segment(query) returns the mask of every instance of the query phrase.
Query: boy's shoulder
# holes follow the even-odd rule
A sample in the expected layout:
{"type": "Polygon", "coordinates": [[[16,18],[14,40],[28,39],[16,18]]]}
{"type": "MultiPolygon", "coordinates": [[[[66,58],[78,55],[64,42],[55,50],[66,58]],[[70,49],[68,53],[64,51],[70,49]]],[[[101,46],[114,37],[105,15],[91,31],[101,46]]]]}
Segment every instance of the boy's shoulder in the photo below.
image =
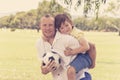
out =
{"type": "Polygon", "coordinates": [[[76,33],[83,34],[85,33],[81,30],[75,27],[74,27],[72,31],[72,33],[76,33]]]}
{"type": "Polygon", "coordinates": [[[75,27],[74,27],[71,33],[71,35],[75,37],[75,38],[79,38],[84,37],[84,35],[83,31],[82,31],[79,29],[75,27]]]}

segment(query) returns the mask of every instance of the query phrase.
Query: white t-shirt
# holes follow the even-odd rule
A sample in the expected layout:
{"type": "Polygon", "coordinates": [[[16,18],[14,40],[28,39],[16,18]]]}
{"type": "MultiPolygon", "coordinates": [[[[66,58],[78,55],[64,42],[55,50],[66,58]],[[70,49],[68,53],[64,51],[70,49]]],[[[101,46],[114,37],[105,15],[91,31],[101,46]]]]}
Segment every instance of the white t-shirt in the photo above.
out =
{"type": "MultiPolygon", "coordinates": [[[[62,34],[58,32],[56,32],[56,36],[55,37],[52,45],[51,45],[47,42],[43,41],[43,40],[41,37],[37,42],[37,48],[39,55],[40,60],[42,60],[42,57],[44,53],[49,52],[54,50],[56,52],[62,57],[62,66],[54,72],[52,72],[53,76],[53,80],[68,80],[67,77],[67,71],[66,73],[68,66],[68,64],[77,56],[65,56],[64,53],[65,48],[68,47],[73,49],[79,47],[80,47],[79,42],[74,37],[67,35],[62,34]]],[[[80,75],[84,76],[82,75],[84,75],[84,71],[82,71],[81,70],[80,75]]],[[[77,75],[77,79],[79,80],[81,77],[81,76],[80,77],[78,73],[77,75]]]]}

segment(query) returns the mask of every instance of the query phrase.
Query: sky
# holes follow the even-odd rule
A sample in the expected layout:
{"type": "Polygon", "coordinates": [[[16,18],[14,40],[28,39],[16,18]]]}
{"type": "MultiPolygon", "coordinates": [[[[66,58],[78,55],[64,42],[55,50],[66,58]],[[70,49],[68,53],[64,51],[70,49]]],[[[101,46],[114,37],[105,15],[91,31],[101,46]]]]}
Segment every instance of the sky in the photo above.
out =
{"type": "Polygon", "coordinates": [[[14,13],[20,11],[27,11],[32,9],[36,9],[38,5],[38,3],[42,1],[43,0],[0,0],[0,17],[11,14],[12,13],[14,13]]]}

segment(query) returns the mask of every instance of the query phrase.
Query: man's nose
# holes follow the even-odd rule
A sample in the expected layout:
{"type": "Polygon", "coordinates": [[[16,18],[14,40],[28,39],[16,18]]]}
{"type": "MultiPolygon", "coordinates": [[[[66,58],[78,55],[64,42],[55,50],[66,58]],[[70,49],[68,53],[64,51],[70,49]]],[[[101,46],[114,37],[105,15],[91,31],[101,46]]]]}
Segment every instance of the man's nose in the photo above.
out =
{"type": "Polygon", "coordinates": [[[50,26],[48,25],[47,24],[46,29],[50,29],[50,26]]]}

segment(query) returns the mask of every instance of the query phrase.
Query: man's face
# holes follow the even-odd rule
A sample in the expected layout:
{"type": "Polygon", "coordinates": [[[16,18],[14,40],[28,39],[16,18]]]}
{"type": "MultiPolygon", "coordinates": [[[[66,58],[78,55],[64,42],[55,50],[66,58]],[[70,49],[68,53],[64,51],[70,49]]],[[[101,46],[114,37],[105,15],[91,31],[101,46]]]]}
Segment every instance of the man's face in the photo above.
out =
{"type": "Polygon", "coordinates": [[[44,17],[41,19],[40,26],[40,27],[42,31],[44,37],[49,38],[54,37],[55,31],[54,22],[54,18],[50,17],[44,17]]]}

